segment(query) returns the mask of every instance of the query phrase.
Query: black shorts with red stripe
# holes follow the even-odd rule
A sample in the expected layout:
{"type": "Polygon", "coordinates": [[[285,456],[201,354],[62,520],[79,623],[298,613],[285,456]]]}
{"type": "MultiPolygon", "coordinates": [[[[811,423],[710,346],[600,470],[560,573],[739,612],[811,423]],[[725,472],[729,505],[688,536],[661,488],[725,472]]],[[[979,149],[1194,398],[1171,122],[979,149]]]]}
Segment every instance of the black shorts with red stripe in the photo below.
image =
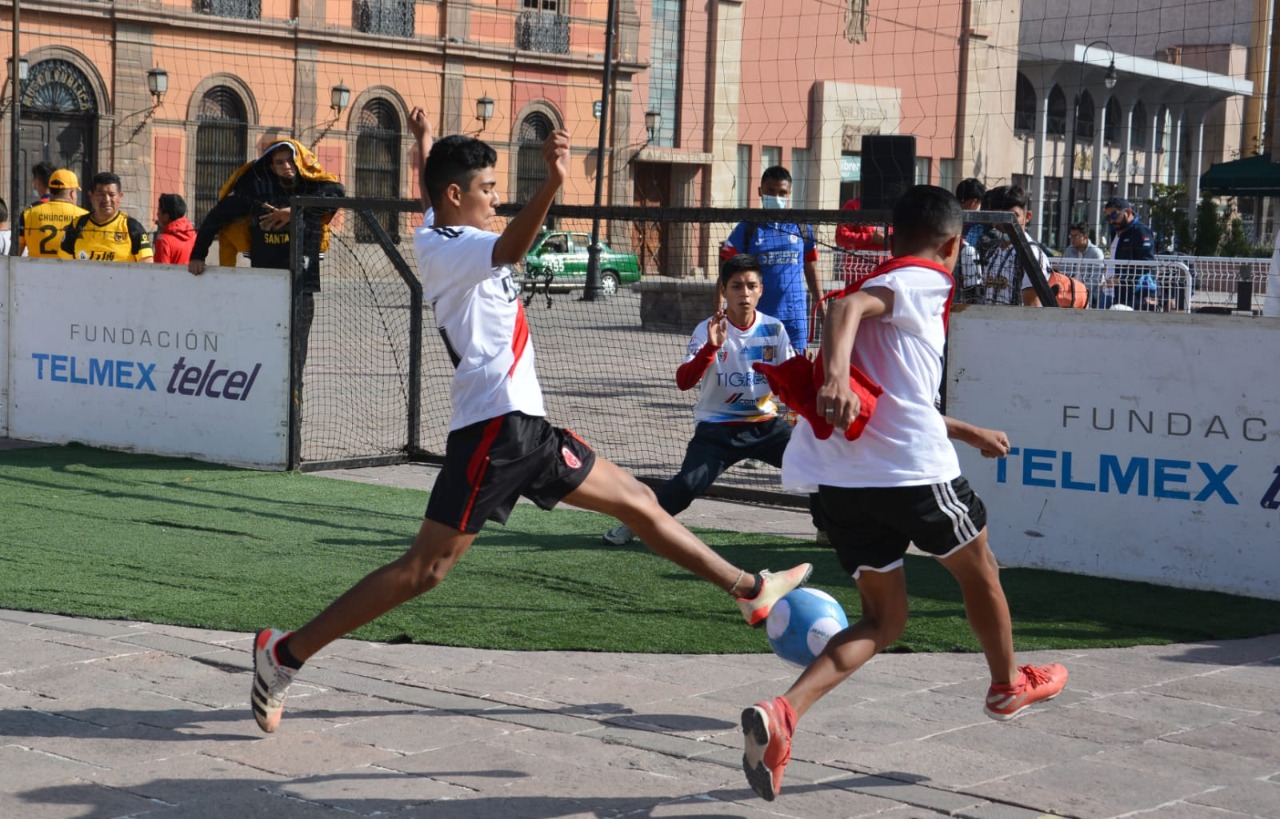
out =
{"type": "Polygon", "coordinates": [[[545,418],[516,413],[509,413],[450,432],[447,438],[445,460],[431,493],[425,513],[426,518],[470,534],[479,532],[487,520],[505,523],[518,498],[524,496],[544,509],[550,509],[583,483],[595,463],[595,451],[571,431],[552,426],[545,418]]]}

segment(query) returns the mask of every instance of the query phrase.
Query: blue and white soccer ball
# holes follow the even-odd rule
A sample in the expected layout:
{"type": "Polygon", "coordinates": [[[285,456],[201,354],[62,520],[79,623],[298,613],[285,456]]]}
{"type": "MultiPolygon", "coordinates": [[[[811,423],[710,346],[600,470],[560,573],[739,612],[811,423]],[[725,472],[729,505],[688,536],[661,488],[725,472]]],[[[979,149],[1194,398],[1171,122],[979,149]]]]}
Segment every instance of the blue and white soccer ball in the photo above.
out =
{"type": "Polygon", "coordinates": [[[793,590],[775,604],[766,621],[766,631],[770,645],[777,657],[806,668],[824,649],[831,637],[849,626],[846,614],[838,602],[830,595],[818,589],[805,587],[793,590]]]}

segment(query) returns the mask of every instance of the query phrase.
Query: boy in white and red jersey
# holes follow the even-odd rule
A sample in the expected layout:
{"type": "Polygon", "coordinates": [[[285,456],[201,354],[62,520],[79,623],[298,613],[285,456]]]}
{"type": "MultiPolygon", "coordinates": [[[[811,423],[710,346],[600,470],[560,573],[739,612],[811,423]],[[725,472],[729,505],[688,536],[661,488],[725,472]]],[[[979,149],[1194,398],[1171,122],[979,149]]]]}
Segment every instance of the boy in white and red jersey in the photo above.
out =
{"type": "Polygon", "coordinates": [[[1058,664],[1016,666],[1010,616],[994,556],[987,544],[986,509],[962,475],[950,438],[963,440],[992,458],[1006,455],[1009,447],[1006,435],[942,416],[933,402],[941,386],[943,350],[954,285],[951,275],[960,253],[963,217],[959,202],[946,190],[921,184],[908,190],[893,208],[893,258],[847,290],[829,307],[821,345],[821,384],[812,403],[814,417],[799,421],[783,461],[783,485],[792,490],[818,490],[824,525],[843,568],[853,576],[862,602],[862,618],[836,635],[785,694],[748,707],[742,714],[745,748],[743,767],[752,789],[768,801],[778,794],[797,720],[820,698],[901,636],[909,613],[903,559],[909,542],[933,556],[959,580],[968,621],[984,652],[991,677],[984,713],[997,720],[1011,719],[1033,703],[1057,696],[1067,681],[1067,670],[1058,664]],[[855,441],[842,434],[859,417],[860,400],[850,387],[851,364],[883,388],[863,432],[855,441]]]}
{"type": "MultiPolygon", "coordinates": [[[[719,291],[723,307],[707,320],[698,324],[689,340],[684,363],[677,369],[676,382],[681,391],[703,384],[694,413],[697,424],[679,472],[656,490],[659,505],[672,517],[679,514],[708,489],[726,469],[746,459],[758,459],[779,468],[793,426],[778,414],[778,405],[765,377],[751,367],[756,362],[778,364],[796,355],[784,323],[755,309],[764,291],[759,260],[751,254],[738,254],[720,263],[719,291]]],[[[623,523],[604,534],[605,542],[620,546],[630,541],[634,533],[623,523]]]]}
{"type": "Polygon", "coordinates": [[[426,151],[430,134],[426,113],[415,107],[409,119],[426,159],[422,172],[426,216],[414,242],[425,297],[433,306],[438,326],[456,370],[451,389],[453,409],[443,465],[429,499],[424,520],[409,550],[398,559],[372,572],[297,632],[263,629],[254,640],[254,680],[250,704],[261,729],[272,733],[280,722],[286,691],[297,668],[325,645],[438,585],[470,546],[487,519],[503,523],[521,494],[548,510],[561,501],[616,517],[631,527],[652,550],[731,593],[750,625],[762,624],[774,602],[804,582],[813,568],[808,562],[782,573],[749,574],[726,561],[663,511],[650,490],[625,471],[597,455],[571,431],[554,427],[546,420],[541,389],[534,368],[534,348],[510,267],[525,258],[568,172],[570,150],[568,133],[555,130],[543,147],[548,179],[500,235],[484,229],[497,207],[494,149],[474,138],[450,135],[426,151]]]}

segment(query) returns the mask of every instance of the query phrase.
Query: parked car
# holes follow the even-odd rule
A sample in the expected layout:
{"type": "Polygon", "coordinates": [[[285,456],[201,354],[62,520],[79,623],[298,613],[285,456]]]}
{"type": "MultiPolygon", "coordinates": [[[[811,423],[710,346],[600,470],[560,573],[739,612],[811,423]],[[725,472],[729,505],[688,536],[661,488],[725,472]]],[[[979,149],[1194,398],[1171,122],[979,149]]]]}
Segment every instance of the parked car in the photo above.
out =
{"type": "MultiPolygon", "coordinates": [[[[555,230],[544,230],[535,241],[524,262],[527,285],[537,286],[547,282],[551,288],[579,288],[585,286],[590,242],[590,235],[586,233],[555,230]]],[[[600,245],[600,283],[604,296],[615,295],[619,286],[638,282],[641,277],[638,259],[635,254],[615,252],[602,241],[600,245]]]]}

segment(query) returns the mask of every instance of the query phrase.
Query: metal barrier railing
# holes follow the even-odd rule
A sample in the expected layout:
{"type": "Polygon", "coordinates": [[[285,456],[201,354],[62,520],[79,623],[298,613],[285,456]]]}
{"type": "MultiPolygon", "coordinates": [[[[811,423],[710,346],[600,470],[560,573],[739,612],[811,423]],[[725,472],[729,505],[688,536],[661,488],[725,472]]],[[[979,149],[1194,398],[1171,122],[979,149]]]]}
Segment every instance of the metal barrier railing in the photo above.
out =
{"type": "MultiPolygon", "coordinates": [[[[1090,308],[1098,309],[1118,303],[1143,311],[1188,313],[1198,311],[1250,310],[1260,314],[1266,294],[1271,261],[1267,258],[1205,257],[1161,255],[1154,261],[1085,260],[1049,257],[1053,269],[1079,280],[1090,288],[1090,308]]],[[[819,272],[825,285],[841,286],[869,274],[889,254],[864,251],[836,251],[819,256],[819,272]]]]}

